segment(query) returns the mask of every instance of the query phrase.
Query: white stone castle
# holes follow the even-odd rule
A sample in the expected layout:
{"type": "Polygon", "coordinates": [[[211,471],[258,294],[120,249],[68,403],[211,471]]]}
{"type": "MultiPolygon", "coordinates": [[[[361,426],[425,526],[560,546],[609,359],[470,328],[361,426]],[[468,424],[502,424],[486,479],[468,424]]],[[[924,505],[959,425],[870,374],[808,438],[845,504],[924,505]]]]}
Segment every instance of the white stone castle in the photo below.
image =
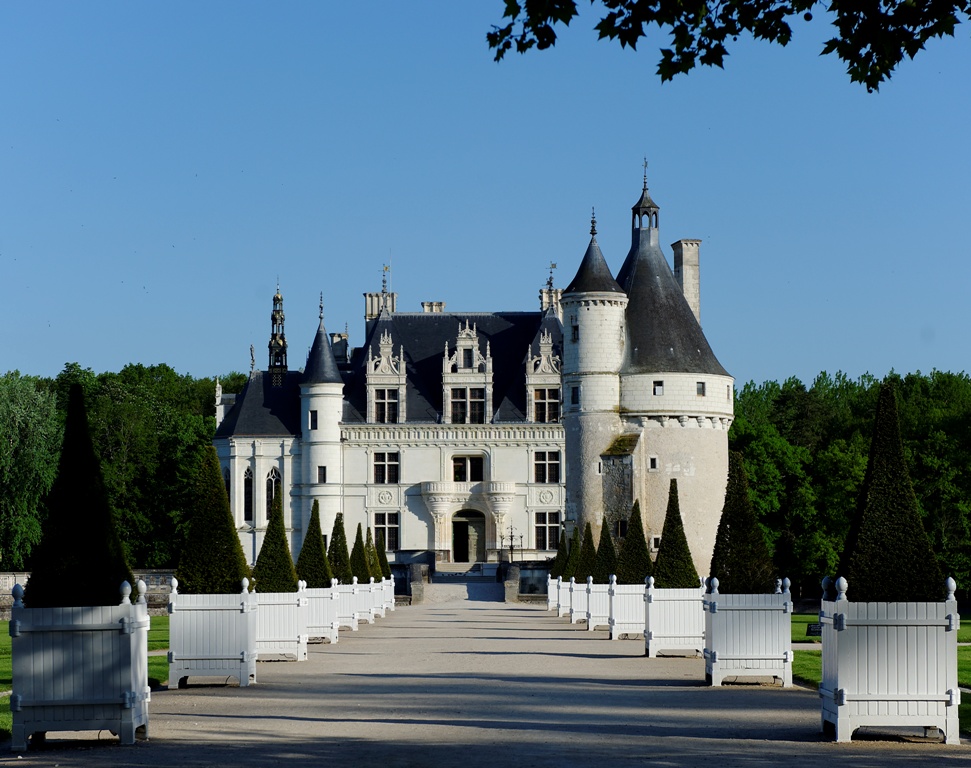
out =
{"type": "Polygon", "coordinates": [[[422,313],[398,312],[395,292],[366,293],[365,342],[352,349],[346,333],[326,333],[322,317],[303,371],[288,369],[282,295],[273,296],[268,371],[253,370],[245,389],[236,397],[218,392],[216,444],[243,548],[253,562],[261,545],[271,500],[281,493],[294,558],[300,550],[315,499],[319,502],[323,534],[329,535],[337,512],[343,512],[348,538],[360,522],[385,544],[390,562],[491,562],[513,554],[516,560],[550,558],[564,529],[590,522],[595,532],[606,522],[621,537],[635,499],[639,502],[652,550],[659,544],[671,478],[678,478],[680,505],[688,541],[700,573],[707,573],[727,480],[727,434],[733,417],[733,380],[714,356],[700,327],[699,240],[676,241],[673,273],[658,244],[658,208],[649,195],[645,178],[641,197],[633,208],[631,249],[615,280],[596,242],[596,227],[575,277],[564,291],[549,284],[540,291],[540,309],[533,312],[451,313],[442,302],[422,302],[422,313]]]}

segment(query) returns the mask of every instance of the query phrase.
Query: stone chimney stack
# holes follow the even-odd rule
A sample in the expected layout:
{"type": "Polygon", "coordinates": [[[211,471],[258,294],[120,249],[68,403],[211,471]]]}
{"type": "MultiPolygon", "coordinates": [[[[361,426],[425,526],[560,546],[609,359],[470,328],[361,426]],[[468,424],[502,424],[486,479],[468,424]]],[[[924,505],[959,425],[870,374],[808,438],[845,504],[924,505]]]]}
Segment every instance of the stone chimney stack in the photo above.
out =
{"type": "Polygon", "coordinates": [[[674,255],[674,272],[683,293],[700,326],[700,265],[699,254],[700,240],[694,239],[682,239],[672,244],[674,255]]]}
{"type": "Polygon", "coordinates": [[[446,303],[437,301],[423,301],[421,303],[422,309],[424,313],[444,313],[446,303]]]}
{"type": "Polygon", "coordinates": [[[383,291],[381,292],[373,292],[364,294],[366,302],[365,319],[367,321],[372,320],[378,317],[384,307],[391,313],[396,313],[397,293],[383,291]]]}

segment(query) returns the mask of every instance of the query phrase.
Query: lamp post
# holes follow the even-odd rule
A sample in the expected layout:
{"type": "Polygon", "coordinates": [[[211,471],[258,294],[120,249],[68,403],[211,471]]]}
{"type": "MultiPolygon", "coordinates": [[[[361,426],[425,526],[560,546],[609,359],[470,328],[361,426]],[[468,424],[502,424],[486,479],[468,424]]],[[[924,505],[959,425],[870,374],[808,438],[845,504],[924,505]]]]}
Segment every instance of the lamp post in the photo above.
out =
{"type": "Polygon", "coordinates": [[[520,549],[522,550],[523,534],[517,532],[517,529],[510,525],[506,532],[501,533],[501,537],[500,547],[504,549],[508,541],[509,553],[509,563],[513,562],[515,546],[515,541],[518,537],[520,549]]]}

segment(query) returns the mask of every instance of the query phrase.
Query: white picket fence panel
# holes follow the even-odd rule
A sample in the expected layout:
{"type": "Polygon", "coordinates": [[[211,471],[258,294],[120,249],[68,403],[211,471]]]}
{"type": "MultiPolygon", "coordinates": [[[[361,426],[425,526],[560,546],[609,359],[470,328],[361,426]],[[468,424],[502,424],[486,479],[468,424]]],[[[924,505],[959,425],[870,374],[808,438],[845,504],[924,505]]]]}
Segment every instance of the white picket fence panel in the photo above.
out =
{"type": "Polygon", "coordinates": [[[608,621],[611,640],[618,640],[623,635],[641,635],[645,629],[645,584],[631,584],[617,585],[616,576],[612,576],[609,588],[609,616],[608,621]]]}
{"type": "Polygon", "coordinates": [[[549,611],[553,610],[557,607],[559,590],[559,585],[561,582],[561,578],[559,577],[554,581],[548,573],[547,582],[547,610],[549,611]]]}
{"type": "Polygon", "coordinates": [[[570,590],[570,581],[563,581],[562,578],[558,578],[557,583],[558,587],[557,596],[557,617],[561,617],[568,616],[570,612],[571,599],[570,590]]]}
{"type": "Polygon", "coordinates": [[[308,600],[305,594],[306,582],[300,581],[297,593],[255,593],[259,609],[256,615],[256,646],[258,655],[283,655],[292,656],[298,661],[306,661],[308,656],[307,646],[308,640],[308,600]]]}
{"type": "Polygon", "coordinates": [[[177,592],[178,580],[172,578],[169,599],[169,684],[181,686],[188,677],[206,677],[237,678],[241,687],[256,682],[257,649],[256,645],[258,604],[254,593],[249,592],[249,579],[243,579],[241,594],[218,594],[184,595],[177,592]]]}
{"type": "Polygon", "coordinates": [[[587,611],[586,618],[588,631],[592,631],[599,627],[608,626],[609,618],[609,592],[610,584],[593,584],[592,577],[588,577],[586,588],[587,611]]]}
{"type": "Polygon", "coordinates": [[[725,677],[752,676],[770,676],[780,678],[784,687],[792,685],[791,617],[792,605],[788,579],[777,583],[777,592],[773,594],[718,594],[718,578],[711,578],[711,594],[704,595],[705,640],[704,655],[706,662],[706,673],[712,685],[721,685],[725,677]]]}
{"type": "Polygon", "coordinates": [[[338,609],[338,621],[340,627],[358,631],[360,603],[359,595],[360,589],[355,576],[350,584],[340,584],[336,585],[339,594],[338,609]]]}
{"type": "Polygon", "coordinates": [[[147,738],[150,693],[147,674],[147,636],[149,625],[144,582],[138,581],[138,603],[130,603],[131,586],[125,581],[122,586],[122,603],[116,606],[24,608],[22,585],[16,584],[12,592],[14,599],[9,626],[12,658],[12,689],[9,704],[12,715],[12,750],[25,751],[30,735],[52,731],[105,730],[117,733],[122,744],[134,744],[139,728],[147,738]]]}
{"type": "Polygon", "coordinates": [[[332,580],[332,587],[324,588],[308,588],[304,590],[308,603],[307,635],[311,638],[320,637],[326,639],[331,643],[337,643],[339,626],[338,617],[339,594],[336,588],[336,580],[332,580]]]}
{"type": "Polygon", "coordinates": [[[819,616],[822,627],[822,681],[819,688],[823,729],[834,728],[836,741],[849,741],[856,728],[864,726],[908,726],[941,728],[947,744],[959,744],[958,712],[961,696],[957,676],[957,637],[960,621],[954,594],[956,585],[953,579],[947,579],[948,597],[942,602],[854,602],[846,598],[847,582],[841,577],[836,583],[838,594],[835,600],[823,599],[819,616]]]}
{"type": "Polygon", "coordinates": [[[700,585],[695,588],[656,588],[654,576],[647,579],[644,595],[644,635],[646,656],[656,657],[661,650],[685,652],[690,651],[700,655],[704,652],[705,614],[703,607],[704,588],[700,585]]]}
{"type": "Polygon", "coordinates": [[[585,621],[587,616],[587,599],[586,584],[578,583],[571,576],[570,583],[570,608],[569,613],[571,625],[581,621],[585,621]]]}

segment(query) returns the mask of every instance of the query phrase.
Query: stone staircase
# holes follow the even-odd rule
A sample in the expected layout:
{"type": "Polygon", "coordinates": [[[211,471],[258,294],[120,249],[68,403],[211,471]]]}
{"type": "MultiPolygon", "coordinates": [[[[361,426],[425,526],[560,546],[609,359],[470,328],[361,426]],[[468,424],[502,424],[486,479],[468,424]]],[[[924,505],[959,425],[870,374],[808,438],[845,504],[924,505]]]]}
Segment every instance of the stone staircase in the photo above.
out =
{"type": "Polygon", "coordinates": [[[487,601],[494,602],[504,600],[504,589],[502,584],[496,581],[496,564],[472,563],[437,563],[431,583],[424,585],[424,603],[438,603],[458,601],[487,601]]]}

